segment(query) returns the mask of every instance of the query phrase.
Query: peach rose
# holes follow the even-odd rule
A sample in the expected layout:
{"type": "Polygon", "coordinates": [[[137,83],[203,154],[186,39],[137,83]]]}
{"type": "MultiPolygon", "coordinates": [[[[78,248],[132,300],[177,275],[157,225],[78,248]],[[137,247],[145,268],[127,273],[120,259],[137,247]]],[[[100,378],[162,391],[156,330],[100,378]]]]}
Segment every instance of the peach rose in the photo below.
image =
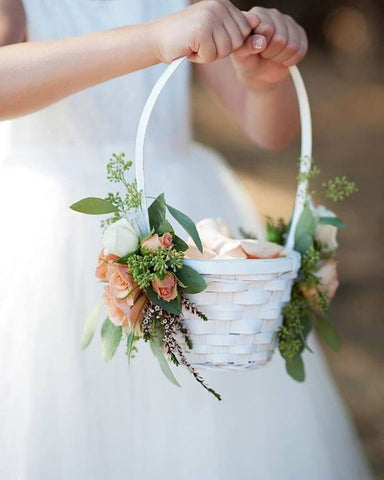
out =
{"type": "MultiPolygon", "coordinates": [[[[329,301],[333,298],[337,290],[339,283],[337,273],[337,262],[333,257],[328,260],[319,262],[319,268],[315,275],[319,278],[320,282],[318,288],[322,293],[326,294],[329,301]]],[[[309,299],[313,300],[315,304],[318,304],[318,300],[315,286],[310,288],[308,289],[303,289],[304,296],[309,299]]]]}
{"type": "Polygon", "coordinates": [[[136,331],[135,334],[139,335],[141,331],[141,324],[143,320],[145,308],[148,302],[148,298],[144,295],[141,295],[130,308],[129,312],[127,315],[128,320],[128,324],[123,325],[124,330],[128,335],[134,327],[136,331]]]}
{"type": "Polygon", "coordinates": [[[128,318],[126,315],[126,310],[127,304],[126,300],[120,300],[115,297],[112,293],[109,287],[105,287],[103,298],[105,303],[109,318],[114,325],[118,326],[127,325],[128,323],[128,318]]]}
{"type": "Polygon", "coordinates": [[[132,302],[135,298],[139,292],[137,285],[132,276],[128,271],[128,267],[126,265],[114,264],[110,264],[107,269],[106,277],[109,281],[109,285],[112,295],[119,299],[124,298],[128,296],[133,297],[132,302]]]}
{"type": "Polygon", "coordinates": [[[171,273],[167,273],[163,279],[157,278],[152,282],[152,286],[154,290],[158,295],[158,297],[166,301],[170,301],[176,298],[177,294],[177,281],[175,276],[171,273]]]}
{"type": "Polygon", "coordinates": [[[115,297],[109,287],[105,287],[104,294],[103,296],[107,311],[111,322],[117,326],[121,326],[131,328],[142,321],[144,313],[144,309],[148,300],[146,296],[142,295],[135,301],[130,297],[127,299],[119,299],[115,297]]]}
{"type": "Polygon", "coordinates": [[[154,234],[142,242],[141,248],[144,250],[150,251],[152,252],[164,247],[165,248],[169,249],[173,244],[172,240],[174,239],[170,233],[165,233],[161,236],[157,235],[159,234],[154,234]]]}
{"type": "Polygon", "coordinates": [[[173,245],[173,237],[171,233],[165,232],[160,238],[160,240],[164,248],[165,247],[167,249],[171,248],[173,245]]]}
{"type": "Polygon", "coordinates": [[[103,281],[107,281],[107,276],[106,278],[107,273],[108,265],[114,262],[120,258],[120,257],[117,256],[113,254],[104,255],[104,249],[102,249],[99,255],[95,273],[96,277],[97,277],[103,281]]]}

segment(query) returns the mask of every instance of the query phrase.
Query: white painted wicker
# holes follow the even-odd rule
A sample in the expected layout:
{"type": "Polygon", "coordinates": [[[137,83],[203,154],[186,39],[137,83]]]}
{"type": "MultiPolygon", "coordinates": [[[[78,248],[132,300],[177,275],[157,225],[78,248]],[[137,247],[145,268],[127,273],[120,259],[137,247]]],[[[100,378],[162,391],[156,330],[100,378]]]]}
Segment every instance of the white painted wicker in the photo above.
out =
{"type": "MultiPolygon", "coordinates": [[[[239,370],[259,367],[264,365],[271,359],[277,343],[277,333],[282,321],[282,307],[290,298],[292,284],[297,275],[300,264],[300,255],[293,250],[295,231],[306,199],[307,179],[306,175],[300,175],[295,205],[285,250],[286,256],[274,259],[222,260],[185,260],[185,263],[199,271],[204,277],[208,285],[206,290],[200,294],[187,296],[208,316],[208,321],[203,321],[184,309],[184,322],[190,333],[193,344],[191,352],[186,347],[186,354],[192,365],[201,368],[228,370],[239,370]]],[[[144,161],[144,147],[146,131],[152,110],[158,97],[168,80],[186,58],[180,58],[171,63],[156,83],[145,104],[139,124],[136,142],[136,172],[138,187],[143,190],[143,197],[141,227],[144,233],[149,233],[149,223],[145,190],[144,161]]],[[[309,102],[302,79],[297,67],[289,67],[299,102],[302,134],[301,141],[300,173],[309,173],[311,162],[312,138],[309,102]]]]}

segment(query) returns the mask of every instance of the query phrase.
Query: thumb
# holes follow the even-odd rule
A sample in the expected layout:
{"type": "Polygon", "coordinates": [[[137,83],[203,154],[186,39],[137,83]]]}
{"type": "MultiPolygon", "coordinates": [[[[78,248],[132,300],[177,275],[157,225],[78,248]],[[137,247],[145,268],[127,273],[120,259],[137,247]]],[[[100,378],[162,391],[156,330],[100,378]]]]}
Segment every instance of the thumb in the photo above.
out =
{"type": "Polygon", "coordinates": [[[266,37],[263,37],[265,36],[258,34],[254,34],[256,35],[250,35],[246,40],[242,48],[245,50],[250,54],[259,53],[263,52],[266,48],[268,43],[266,37]]]}
{"type": "Polygon", "coordinates": [[[261,21],[259,17],[255,14],[250,12],[245,11],[241,12],[243,13],[247,20],[252,30],[256,29],[258,25],[259,25],[261,21]]]}

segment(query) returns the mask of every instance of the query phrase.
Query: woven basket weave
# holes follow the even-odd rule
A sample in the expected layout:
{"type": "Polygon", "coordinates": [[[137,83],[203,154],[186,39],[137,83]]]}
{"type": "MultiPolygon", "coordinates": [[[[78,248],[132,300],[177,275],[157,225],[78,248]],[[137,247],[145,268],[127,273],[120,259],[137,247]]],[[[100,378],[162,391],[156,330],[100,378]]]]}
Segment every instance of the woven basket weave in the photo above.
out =
{"type": "MultiPolygon", "coordinates": [[[[185,346],[185,352],[191,364],[196,367],[225,370],[238,370],[261,367],[271,359],[277,343],[277,333],[282,321],[282,306],[290,300],[292,284],[297,275],[300,265],[300,255],[293,250],[296,227],[305,203],[308,179],[311,163],[312,138],[310,108],[304,84],[297,67],[290,67],[290,72],[299,102],[302,134],[301,139],[300,173],[295,205],[285,248],[285,256],[275,259],[221,260],[185,260],[185,264],[189,265],[203,275],[207,283],[207,289],[200,294],[187,296],[208,316],[208,321],[203,321],[184,309],[184,322],[190,333],[194,348],[190,351],[185,346]]],[[[180,58],[171,63],[156,83],[146,102],[140,119],[136,141],[136,176],[139,189],[143,190],[142,215],[142,230],[146,233],[150,231],[145,192],[144,157],[145,136],[151,113],[158,97],[171,76],[186,58],[180,58]]]]}

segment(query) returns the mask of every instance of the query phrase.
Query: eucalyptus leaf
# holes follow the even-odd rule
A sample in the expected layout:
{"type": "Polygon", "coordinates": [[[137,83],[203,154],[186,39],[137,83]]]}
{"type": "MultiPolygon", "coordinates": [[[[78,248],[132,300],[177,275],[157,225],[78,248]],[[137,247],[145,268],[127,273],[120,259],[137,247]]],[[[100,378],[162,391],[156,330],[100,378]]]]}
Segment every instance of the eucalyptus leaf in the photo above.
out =
{"type": "Polygon", "coordinates": [[[145,291],[147,296],[152,303],[159,306],[164,310],[172,314],[179,315],[182,309],[181,306],[181,300],[179,296],[173,300],[168,302],[164,300],[159,298],[157,294],[153,289],[149,287],[145,291]]]}
{"type": "Polygon", "coordinates": [[[345,228],[345,224],[340,218],[336,217],[321,217],[320,219],[319,217],[318,224],[321,225],[331,225],[341,229],[345,228]]]}
{"type": "Polygon", "coordinates": [[[180,387],[180,385],[174,375],[164,355],[163,354],[161,349],[157,341],[153,338],[150,339],[150,344],[152,351],[157,358],[158,361],[161,369],[163,373],[168,379],[170,382],[179,387],[180,387]]]}
{"type": "Polygon", "coordinates": [[[313,238],[315,230],[315,220],[308,204],[305,204],[303,211],[300,217],[296,228],[295,237],[295,244],[294,249],[300,253],[305,254],[313,245],[313,238]]]}
{"type": "Polygon", "coordinates": [[[103,359],[107,362],[111,360],[115,353],[121,340],[122,334],[122,326],[116,326],[112,323],[108,317],[104,320],[101,331],[102,343],[102,353],[103,359]]]}
{"type": "Polygon", "coordinates": [[[85,349],[88,347],[93,337],[100,313],[103,303],[96,304],[86,319],[83,330],[82,334],[81,343],[82,348],[85,349]]]}
{"type": "Polygon", "coordinates": [[[304,364],[301,355],[298,355],[292,359],[286,359],[286,360],[285,364],[287,373],[295,380],[299,382],[303,382],[305,379],[305,373],[304,364]]]}
{"type": "Polygon", "coordinates": [[[341,348],[339,336],[329,320],[325,317],[318,315],[317,318],[317,323],[318,331],[320,335],[325,342],[333,351],[338,352],[341,348]]]}
{"type": "Polygon", "coordinates": [[[165,233],[171,233],[172,235],[174,234],[174,230],[172,226],[168,220],[166,219],[164,219],[157,229],[157,232],[160,236],[164,234],[165,233]]]}
{"type": "Polygon", "coordinates": [[[177,271],[175,275],[183,284],[188,287],[184,289],[186,293],[196,294],[201,292],[206,289],[207,285],[202,275],[192,268],[186,265],[183,265],[182,268],[177,271]]]}
{"type": "Polygon", "coordinates": [[[109,200],[95,197],[87,197],[77,202],[70,206],[71,209],[80,213],[96,215],[103,214],[113,213],[117,211],[116,207],[112,204],[109,200]]]}
{"type": "Polygon", "coordinates": [[[164,194],[161,194],[154,200],[148,209],[149,219],[150,223],[150,227],[154,229],[157,233],[160,226],[164,221],[166,213],[166,205],[165,201],[164,194]]]}
{"type": "Polygon", "coordinates": [[[195,224],[187,215],[174,208],[167,204],[166,206],[169,212],[173,217],[184,229],[191,237],[201,253],[203,252],[203,248],[201,240],[195,224]]]}
{"type": "Polygon", "coordinates": [[[128,359],[128,363],[130,363],[131,356],[134,343],[135,335],[135,329],[132,329],[132,330],[128,336],[127,335],[126,344],[126,352],[128,359]]]}
{"type": "Polygon", "coordinates": [[[177,251],[186,251],[189,247],[189,246],[184,240],[179,237],[175,235],[174,234],[173,241],[174,246],[177,251]]]}
{"type": "Polygon", "coordinates": [[[126,265],[128,263],[128,259],[133,255],[138,253],[140,249],[138,247],[138,249],[134,251],[127,254],[114,262],[115,263],[126,265]]]}

